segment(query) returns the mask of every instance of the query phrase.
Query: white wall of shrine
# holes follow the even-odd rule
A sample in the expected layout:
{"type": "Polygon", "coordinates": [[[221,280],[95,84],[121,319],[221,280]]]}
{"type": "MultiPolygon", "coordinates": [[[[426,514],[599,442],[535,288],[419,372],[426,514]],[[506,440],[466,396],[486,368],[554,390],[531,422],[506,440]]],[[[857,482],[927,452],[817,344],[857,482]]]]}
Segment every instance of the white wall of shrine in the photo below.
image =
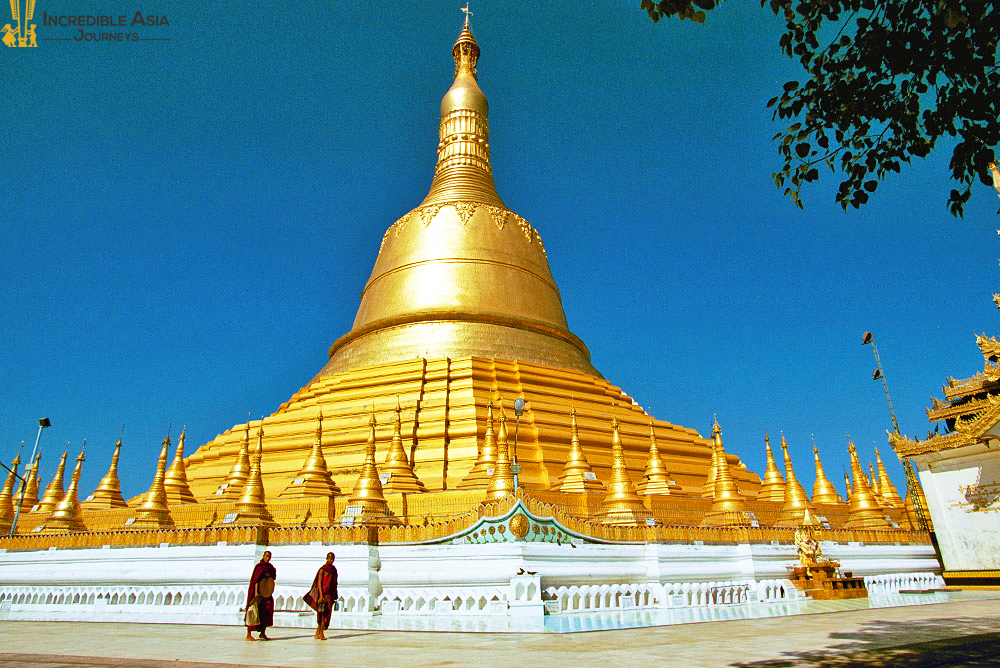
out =
{"type": "Polygon", "coordinates": [[[995,439],[990,447],[980,444],[934,453],[912,457],[924,490],[946,571],[1000,570],[1000,444],[995,439]]]}
{"type": "MultiPolygon", "coordinates": [[[[509,542],[489,544],[394,545],[228,545],[92,548],[0,552],[0,619],[180,623],[241,624],[250,572],[264,550],[271,549],[276,572],[276,626],[312,626],[315,617],[301,600],[328,551],[336,552],[341,607],[337,615],[464,615],[543,616],[547,599],[553,610],[577,610],[703,606],[795,598],[799,595],[785,578],[798,561],[793,544],[627,544],[509,542]]],[[[940,568],[930,545],[823,544],[825,556],[840,561],[844,571],[913,589],[936,587],[940,568]]]]}

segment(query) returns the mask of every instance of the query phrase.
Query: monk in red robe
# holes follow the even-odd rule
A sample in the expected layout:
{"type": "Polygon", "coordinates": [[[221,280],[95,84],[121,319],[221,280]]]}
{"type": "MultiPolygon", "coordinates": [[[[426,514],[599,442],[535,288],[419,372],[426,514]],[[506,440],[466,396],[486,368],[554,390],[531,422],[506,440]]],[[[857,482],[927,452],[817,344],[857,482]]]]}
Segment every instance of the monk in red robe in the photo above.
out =
{"type": "Polygon", "coordinates": [[[315,577],[310,590],[302,599],[317,612],[318,629],[313,637],[320,640],[327,640],[324,632],[329,626],[332,611],[338,598],[337,586],[338,582],[337,569],[332,565],[335,558],[334,552],[326,554],[326,563],[320,567],[315,577]]]}
{"type": "Polygon", "coordinates": [[[274,601],[272,594],[274,590],[274,582],[276,578],[276,568],[270,564],[271,551],[264,551],[260,562],[256,564],[250,579],[247,600],[247,610],[252,605],[256,605],[258,613],[259,623],[255,625],[247,625],[246,641],[254,641],[250,631],[259,631],[259,640],[270,640],[266,635],[266,628],[273,625],[274,601]]]}

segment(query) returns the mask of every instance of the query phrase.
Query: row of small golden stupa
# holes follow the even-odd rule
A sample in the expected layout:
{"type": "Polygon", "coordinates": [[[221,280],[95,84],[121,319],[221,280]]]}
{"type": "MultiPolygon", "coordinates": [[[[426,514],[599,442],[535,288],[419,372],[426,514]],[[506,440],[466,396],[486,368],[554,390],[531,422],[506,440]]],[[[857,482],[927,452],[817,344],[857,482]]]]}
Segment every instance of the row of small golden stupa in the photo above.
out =
{"type": "MultiPolygon", "coordinates": [[[[68,489],[63,493],[66,452],[42,498],[38,499],[38,456],[20,490],[12,493],[20,457],[15,458],[0,497],[0,531],[9,531],[15,519],[15,507],[31,509],[26,512],[48,515],[36,531],[86,531],[82,511],[127,507],[116,472],[122,439],[118,439],[109,469],[93,494],[80,504],[77,488],[85,452],[80,450],[68,489]]],[[[424,486],[414,473],[402,443],[400,407],[397,401],[393,437],[380,474],[375,461],[375,410],[372,406],[365,459],[344,513],[357,524],[396,524],[400,521],[391,514],[384,493],[423,492],[424,486]]],[[[642,496],[669,496],[677,490],[661,458],[650,419],[650,448],[642,481],[633,485],[626,467],[617,418],[611,418],[612,471],[596,519],[613,524],[641,523],[652,516],[642,496]]],[[[783,478],[775,463],[769,440],[765,435],[767,462],[763,484],[756,500],[782,502],[778,526],[817,525],[814,504],[845,504],[823,471],[816,445],[814,451],[817,476],[811,501],[796,478],[785,438],[781,439],[785,470],[783,478]]],[[[250,426],[248,421],[237,459],[226,478],[206,502],[236,502],[235,524],[275,525],[266,503],[261,474],[263,427],[258,428],[256,450],[250,457],[250,426]]],[[[182,430],[173,463],[167,468],[169,435],[163,441],[154,480],[127,526],[134,529],[173,527],[170,505],[197,503],[189,487],[184,462],[184,434],[182,430]]],[[[495,432],[492,400],[487,404],[487,429],[475,465],[462,481],[462,489],[486,488],[486,502],[501,499],[515,492],[515,477],[502,405],[495,432]]],[[[877,448],[878,476],[870,461],[871,479],[863,472],[853,444],[849,444],[854,485],[844,475],[849,495],[848,528],[888,528],[884,510],[904,504],[890,481],[877,448]]],[[[700,496],[714,500],[702,525],[750,525],[746,502],[730,472],[717,420],[713,426],[712,464],[700,496]]],[[[278,498],[335,497],[343,494],[331,476],[322,449],[322,414],[320,410],[313,446],[302,468],[278,498]]],[[[580,445],[575,408],[571,411],[570,450],[555,489],[563,493],[600,492],[606,487],[595,475],[580,445]]]]}

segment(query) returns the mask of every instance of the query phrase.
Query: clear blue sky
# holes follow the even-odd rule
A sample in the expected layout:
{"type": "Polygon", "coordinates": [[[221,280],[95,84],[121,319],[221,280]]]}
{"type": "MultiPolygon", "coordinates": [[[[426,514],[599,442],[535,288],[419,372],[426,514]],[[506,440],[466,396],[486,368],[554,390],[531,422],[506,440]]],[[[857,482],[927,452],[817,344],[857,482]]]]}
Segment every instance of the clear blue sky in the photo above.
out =
{"type": "MultiPolygon", "coordinates": [[[[39,416],[54,421],[42,438],[44,485],[67,440],[73,453],[89,440],[81,492],[88,495],[105,471],[122,422],[126,425],[120,473],[127,496],[147,489],[166,427],[188,425],[188,452],[247,416],[271,413],[324,365],[329,344],[350,328],[384,230],[425,196],[435,163],[439,103],[453,76],[450,48],[462,25],[459,3],[300,2],[290,11],[272,3],[155,1],[140,8],[167,16],[170,26],[143,29],[141,36],[171,39],[125,43],[39,42],[39,48],[0,50],[3,145],[0,283],[3,332],[0,371],[0,457],[9,462],[22,439],[30,450],[39,416]]],[[[978,185],[962,222],[946,211],[948,154],[940,153],[889,178],[863,210],[844,213],[833,200],[834,177],[805,191],[805,211],[794,208],[770,181],[779,159],[771,137],[780,129],[764,105],[797,70],[776,48],[780,24],[754,2],[728,2],[703,25],[668,21],[653,25],[634,1],[561,4],[480,1],[473,4],[473,28],[482,49],[478,80],[489,99],[495,181],[505,202],[540,230],[572,330],[589,345],[596,368],[659,418],[707,432],[717,412],[726,446],[763,474],[763,431],[787,436],[801,480],[812,487],[811,434],[815,434],[829,477],[840,487],[849,432],[866,459],[877,441],[900,492],[903,472],[886,445],[888,410],[861,332],[874,330],[903,431],[926,434],[925,408],[948,375],[968,376],[983,366],[972,332],[996,332],[997,195],[978,185]]],[[[43,13],[132,15],[139,6],[117,0],[37,0],[38,38],[73,36],[74,29],[40,26],[43,13]]]]}

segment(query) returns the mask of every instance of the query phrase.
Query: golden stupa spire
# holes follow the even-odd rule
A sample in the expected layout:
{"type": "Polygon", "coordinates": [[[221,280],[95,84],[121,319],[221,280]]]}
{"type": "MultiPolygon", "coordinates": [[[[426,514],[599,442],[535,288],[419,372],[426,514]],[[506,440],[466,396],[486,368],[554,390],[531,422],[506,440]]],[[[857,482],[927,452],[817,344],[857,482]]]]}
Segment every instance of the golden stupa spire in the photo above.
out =
{"type": "Polygon", "coordinates": [[[487,491],[487,500],[495,500],[502,499],[511,494],[515,491],[506,424],[506,416],[501,402],[497,444],[497,458],[487,491]]]}
{"type": "Polygon", "coordinates": [[[387,493],[420,492],[426,491],[423,483],[416,477],[403,446],[401,430],[401,409],[397,395],[397,405],[395,412],[394,433],[381,472],[387,479],[382,489],[387,493]]]}
{"type": "Polygon", "coordinates": [[[45,513],[49,513],[61,501],[64,494],[64,486],[63,488],[65,466],[68,452],[68,442],[67,447],[61,458],[55,475],[52,480],[46,488],[44,495],[32,512],[45,513]]]}
{"type": "Polygon", "coordinates": [[[0,494],[0,533],[5,533],[9,532],[13,523],[15,512],[13,498],[14,483],[17,476],[17,471],[20,464],[20,453],[18,453],[12,463],[4,485],[0,494]]]}
{"type": "Polygon", "coordinates": [[[496,468],[497,452],[496,438],[493,426],[493,404],[491,396],[487,403],[487,412],[486,429],[483,444],[479,450],[477,459],[472,469],[462,480],[458,488],[463,489],[488,487],[491,477],[491,471],[496,468]]]}
{"type": "Polygon", "coordinates": [[[251,459],[250,470],[244,485],[242,494],[236,505],[236,513],[235,524],[273,526],[277,526],[267,507],[261,471],[263,448],[263,416],[258,426],[256,451],[251,459]]]}
{"type": "Polygon", "coordinates": [[[54,531],[78,532],[87,530],[83,520],[83,512],[78,496],[78,487],[83,463],[85,459],[84,454],[86,439],[77,458],[69,487],[63,497],[43,524],[44,530],[54,531]]]}
{"type": "Polygon", "coordinates": [[[321,377],[357,368],[419,358],[458,358],[471,356],[523,361],[598,375],[585,344],[569,330],[559,293],[551,274],[541,237],[530,223],[507,208],[496,191],[490,161],[488,103],[475,78],[480,47],[466,23],[454,45],[455,79],[442,100],[437,161],[430,190],[421,204],[397,220],[386,232],[351,330],[331,344],[328,363],[320,373],[321,377]]]}
{"type": "Polygon", "coordinates": [[[801,483],[797,480],[785,438],[782,433],[781,440],[785,470],[786,485],[784,502],[780,510],[776,525],[783,526],[801,526],[804,520],[806,508],[815,511],[801,483]]]}
{"type": "Polygon", "coordinates": [[[323,415],[321,406],[317,419],[317,425],[311,451],[302,467],[296,476],[280,494],[278,498],[332,497],[340,495],[341,491],[332,478],[322,448],[323,426],[323,415]]]}
{"type": "Polygon", "coordinates": [[[249,417],[244,429],[244,436],[235,462],[226,478],[213,495],[205,501],[235,501],[241,497],[251,466],[249,454],[249,439],[250,421],[249,417]]]}
{"type": "Polygon", "coordinates": [[[848,450],[850,454],[853,483],[849,504],[848,519],[845,526],[849,529],[877,529],[888,528],[888,524],[880,507],[869,487],[867,478],[862,468],[853,442],[849,442],[848,450]]]}
{"type": "Polygon", "coordinates": [[[184,460],[184,448],[186,427],[183,427],[180,435],[174,459],[165,474],[164,484],[169,505],[177,505],[197,502],[189,487],[184,460]]]}
{"type": "Polygon", "coordinates": [[[721,526],[746,525],[750,523],[745,512],[745,497],[740,493],[736,480],[732,477],[721,436],[721,430],[716,417],[713,424],[713,451],[716,463],[716,473],[714,485],[714,498],[712,506],[706,513],[701,523],[704,526],[721,526]]]}
{"type": "Polygon", "coordinates": [[[167,497],[164,483],[168,450],[171,443],[169,433],[163,440],[154,479],[149,489],[145,494],[134,519],[129,528],[160,528],[173,526],[174,522],[168,508],[167,497]]]}
{"type": "Polygon", "coordinates": [[[38,495],[38,476],[41,453],[37,453],[35,457],[34,461],[31,465],[30,472],[25,480],[21,484],[26,487],[23,500],[21,499],[22,492],[20,485],[16,493],[14,501],[16,506],[21,506],[23,512],[29,511],[39,502],[38,495]]]}
{"type": "Polygon", "coordinates": [[[495,189],[490,161],[488,115],[488,102],[477,82],[477,65],[480,49],[470,28],[467,13],[464,26],[452,49],[455,64],[454,83],[441,101],[440,139],[437,165],[430,191],[421,206],[458,200],[472,200],[499,207],[505,207],[495,189]]]}
{"type": "Polygon", "coordinates": [[[835,504],[843,502],[831,481],[826,476],[818,453],[818,449],[814,440],[813,445],[816,478],[813,488],[813,494],[812,503],[835,504]]]}
{"type": "Polygon", "coordinates": [[[656,439],[652,416],[649,416],[649,434],[650,442],[649,453],[643,478],[637,485],[637,492],[645,496],[656,495],[670,495],[670,476],[660,455],[656,439]]]}
{"type": "Polygon", "coordinates": [[[375,430],[377,423],[375,415],[375,408],[373,402],[369,424],[369,433],[366,444],[365,458],[359,476],[344,512],[344,516],[354,516],[354,524],[387,524],[400,522],[391,513],[383,494],[383,490],[376,463],[376,435],[375,430]]]}
{"type": "Polygon", "coordinates": [[[126,503],[121,493],[119,476],[117,472],[122,440],[121,434],[115,445],[109,470],[101,480],[95,490],[81,505],[86,509],[102,509],[126,507],[126,503]]]}
{"type": "Polygon", "coordinates": [[[880,492],[884,501],[891,507],[898,507],[903,505],[903,500],[896,489],[893,485],[888,475],[878,449],[877,446],[875,449],[880,492]]]}
{"type": "Polygon", "coordinates": [[[845,494],[845,503],[850,503],[850,499],[852,495],[852,485],[849,477],[846,471],[844,472],[845,486],[846,491],[845,494]]]}
{"type": "Polygon", "coordinates": [[[576,410],[574,405],[571,410],[570,437],[570,449],[562,472],[556,484],[556,488],[563,492],[572,492],[576,493],[601,491],[604,486],[597,478],[582,449],[579,436],[576,410]]]}
{"type": "Polygon", "coordinates": [[[786,483],[784,478],[777,468],[771,447],[768,434],[766,432],[764,437],[766,452],[766,470],[763,482],[757,500],[777,502],[784,502],[786,483]]]}
{"type": "Polygon", "coordinates": [[[645,507],[642,498],[638,496],[628,473],[619,431],[617,416],[613,414],[611,426],[612,464],[611,477],[607,487],[607,493],[601,503],[597,516],[598,521],[608,524],[636,524],[652,515],[645,507]]]}

